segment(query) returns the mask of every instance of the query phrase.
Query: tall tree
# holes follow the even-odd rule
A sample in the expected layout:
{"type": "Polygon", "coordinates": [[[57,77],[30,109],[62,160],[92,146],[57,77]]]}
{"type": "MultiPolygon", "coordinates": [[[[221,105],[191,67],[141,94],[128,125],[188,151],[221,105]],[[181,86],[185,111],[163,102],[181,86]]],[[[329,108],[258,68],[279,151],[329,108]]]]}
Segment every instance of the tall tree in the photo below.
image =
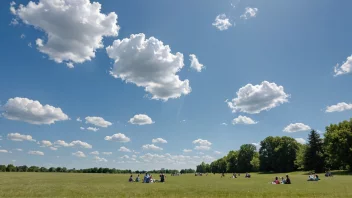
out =
{"type": "Polygon", "coordinates": [[[254,145],[250,144],[245,144],[240,147],[240,148],[238,156],[238,171],[241,172],[248,172],[252,170],[252,167],[251,162],[256,151],[256,147],[254,145]]]}
{"type": "Polygon", "coordinates": [[[319,134],[314,130],[312,130],[309,135],[308,140],[307,148],[306,148],[304,156],[304,169],[307,170],[313,170],[316,172],[323,172],[325,168],[325,159],[323,147],[323,140],[321,139],[319,134]]]}
{"type": "Polygon", "coordinates": [[[232,172],[230,173],[238,172],[238,151],[230,151],[227,156],[227,172],[232,172]]]}
{"type": "Polygon", "coordinates": [[[306,144],[298,144],[298,149],[296,158],[295,162],[295,166],[297,170],[304,170],[304,163],[305,159],[304,159],[307,146],[306,144]]]}

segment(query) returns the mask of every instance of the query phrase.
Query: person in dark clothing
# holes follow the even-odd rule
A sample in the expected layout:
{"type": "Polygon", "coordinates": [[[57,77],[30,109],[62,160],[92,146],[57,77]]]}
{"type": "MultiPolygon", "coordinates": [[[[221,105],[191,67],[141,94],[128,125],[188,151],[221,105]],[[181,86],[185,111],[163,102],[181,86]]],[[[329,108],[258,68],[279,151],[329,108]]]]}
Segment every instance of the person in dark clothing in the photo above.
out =
{"type": "Polygon", "coordinates": [[[160,177],[160,182],[165,182],[165,177],[167,177],[163,174],[161,174],[160,177]]]}
{"type": "Polygon", "coordinates": [[[286,184],[291,184],[291,181],[288,175],[286,175],[285,185],[286,184]]]}

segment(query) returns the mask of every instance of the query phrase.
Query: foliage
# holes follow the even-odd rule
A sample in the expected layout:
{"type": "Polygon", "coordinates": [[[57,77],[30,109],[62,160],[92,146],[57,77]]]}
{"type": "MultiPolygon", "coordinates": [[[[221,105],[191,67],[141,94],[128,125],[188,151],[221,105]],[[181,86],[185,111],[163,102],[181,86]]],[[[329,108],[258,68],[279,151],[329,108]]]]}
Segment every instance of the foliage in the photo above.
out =
{"type": "Polygon", "coordinates": [[[309,140],[307,146],[305,150],[304,159],[304,169],[309,171],[313,170],[317,173],[319,173],[324,172],[325,166],[325,156],[323,148],[323,140],[321,139],[319,134],[314,130],[312,130],[309,135],[309,140]]]}

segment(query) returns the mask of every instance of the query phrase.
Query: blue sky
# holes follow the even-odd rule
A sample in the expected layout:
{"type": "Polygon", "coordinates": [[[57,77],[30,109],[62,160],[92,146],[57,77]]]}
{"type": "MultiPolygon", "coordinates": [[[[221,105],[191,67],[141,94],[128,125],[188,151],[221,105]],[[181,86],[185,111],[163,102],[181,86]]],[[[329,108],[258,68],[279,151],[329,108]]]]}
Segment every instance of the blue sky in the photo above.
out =
{"type": "Polygon", "coordinates": [[[196,164],[204,160],[210,162],[247,143],[257,143],[268,136],[287,136],[306,139],[310,128],[323,132],[326,125],[348,119],[352,116],[352,99],[351,84],[352,62],[350,45],[352,30],[349,24],[351,1],[310,0],[284,1],[275,0],[191,1],[115,1],[99,0],[101,10],[81,10],[86,6],[92,6],[93,1],[63,1],[63,7],[48,5],[47,0],[36,1],[31,5],[22,0],[10,5],[11,1],[1,1],[0,24],[1,28],[2,58],[0,77],[0,151],[0,164],[14,163],[18,165],[59,166],[82,168],[98,166],[135,169],[166,168],[194,168],[196,164]],[[120,133],[129,138],[128,142],[105,140],[109,136],[120,133]],[[199,63],[191,67],[190,54],[194,54],[199,63]],[[165,139],[167,143],[151,142],[157,138],[165,139]],[[136,50],[138,43],[147,47],[140,51],[136,50]],[[98,117],[102,119],[91,120],[86,123],[86,117],[98,117]],[[127,147],[131,152],[119,151],[120,147],[127,147]],[[87,130],[88,126],[98,128],[96,132],[87,130]],[[33,101],[38,101],[40,105],[32,108],[33,101]],[[57,140],[63,140],[67,144],[59,144],[57,140]],[[123,39],[126,45],[115,41],[123,39]],[[52,145],[43,143],[43,139],[49,141],[52,145]],[[98,150],[99,155],[89,154],[98,150]],[[161,54],[153,53],[157,48],[161,54]],[[109,156],[102,152],[113,152],[109,156]],[[98,45],[101,37],[103,45],[98,45]],[[79,116],[82,122],[75,121],[79,116]],[[221,20],[216,23],[217,15],[221,20]],[[105,49],[111,45],[111,51],[105,49]],[[184,149],[193,150],[187,153],[184,149]]]}

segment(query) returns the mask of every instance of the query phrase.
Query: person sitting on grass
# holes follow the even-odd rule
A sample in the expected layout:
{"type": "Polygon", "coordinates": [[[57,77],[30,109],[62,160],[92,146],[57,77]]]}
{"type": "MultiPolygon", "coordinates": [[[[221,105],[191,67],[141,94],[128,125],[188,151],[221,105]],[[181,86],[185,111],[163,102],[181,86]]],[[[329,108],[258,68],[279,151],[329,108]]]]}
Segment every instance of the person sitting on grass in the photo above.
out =
{"type": "Polygon", "coordinates": [[[129,179],[129,182],[133,182],[133,176],[131,175],[129,179]]]}
{"type": "Polygon", "coordinates": [[[281,182],[279,183],[284,184],[286,183],[286,179],[285,181],[284,177],[281,177],[281,182]]]}
{"type": "Polygon", "coordinates": [[[147,172],[144,177],[143,183],[148,183],[148,180],[149,176],[147,172]]]}
{"type": "Polygon", "coordinates": [[[275,180],[271,183],[274,184],[280,184],[280,182],[278,178],[279,177],[275,177],[275,180]]]}
{"type": "Polygon", "coordinates": [[[233,178],[237,178],[236,173],[234,173],[232,177],[233,178]]]}
{"type": "Polygon", "coordinates": [[[286,184],[291,184],[291,181],[288,175],[286,175],[285,185],[286,184]]]}
{"type": "Polygon", "coordinates": [[[245,178],[250,178],[252,176],[247,172],[245,176],[245,178]]]}
{"type": "Polygon", "coordinates": [[[139,174],[138,175],[135,180],[135,182],[139,182],[140,181],[139,174]]]}

